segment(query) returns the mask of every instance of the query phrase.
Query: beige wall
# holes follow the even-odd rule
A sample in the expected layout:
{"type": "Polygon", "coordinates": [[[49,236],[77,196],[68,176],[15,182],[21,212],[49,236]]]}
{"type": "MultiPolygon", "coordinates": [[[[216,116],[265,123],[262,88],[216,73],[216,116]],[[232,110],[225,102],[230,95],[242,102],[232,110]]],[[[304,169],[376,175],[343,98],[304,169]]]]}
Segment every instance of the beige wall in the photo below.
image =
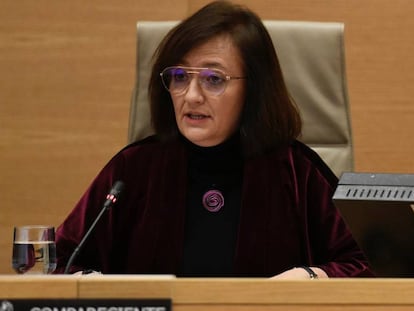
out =
{"type": "MultiPolygon", "coordinates": [[[[0,0],[0,273],[12,273],[10,262],[13,225],[35,223],[58,225],[74,205],[96,174],[112,155],[126,143],[130,94],[134,82],[135,48],[135,23],[138,19],[147,20],[180,19],[207,2],[200,0],[140,0],[104,1],[0,0]]],[[[350,96],[357,171],[394,172],[414,172],[414,106],[411,101],[414,96],[414,35],[414,0],[243,0],[264,19],[283,19],[345,22],[346,28],[346,50],[349,91],[350,96]]]]}

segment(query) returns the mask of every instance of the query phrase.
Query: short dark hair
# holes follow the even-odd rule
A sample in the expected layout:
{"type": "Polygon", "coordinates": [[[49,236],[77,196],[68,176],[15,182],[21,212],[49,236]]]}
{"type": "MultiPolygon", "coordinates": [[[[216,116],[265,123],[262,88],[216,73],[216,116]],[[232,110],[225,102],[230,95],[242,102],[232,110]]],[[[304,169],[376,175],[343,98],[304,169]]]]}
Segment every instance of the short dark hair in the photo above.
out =
{"type": "Polygon", "coordinates": [[[212,38],[224,34],[229,35],[235,45],[239,49],[247,78],[246,85],[246,96],[239,129],[242,142],[246,155],[261,154],[282,144],[290,143],[301,134],[302,124],[299,112],[286,87],[278,59],[270,35],[259,17],[248,8],[225,1],[215,1],[205,6],[172,29],[163,40],[156,51],[149,87],[149,97],[151,109],[152,124],[156,134],[163,140],[169,140],[178,137],[179,131],[176,123],[172,101],[169,93],[163,86],[159,74],[166,67],[179,64],[188,52],[212,38]]]}

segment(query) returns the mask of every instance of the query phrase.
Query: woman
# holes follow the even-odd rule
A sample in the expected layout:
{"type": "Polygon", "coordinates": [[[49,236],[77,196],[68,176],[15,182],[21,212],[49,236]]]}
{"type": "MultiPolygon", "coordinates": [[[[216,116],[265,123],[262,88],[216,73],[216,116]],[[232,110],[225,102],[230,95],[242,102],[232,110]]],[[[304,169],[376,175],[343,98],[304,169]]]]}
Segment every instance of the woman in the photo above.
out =
{"type": "Polygon", "coordinates": [[[126,190],[119,204],[104,215],[71,268],[71,272],[88,269],[109,273],[174,274],[178,276],[228,276],[296,278],[371,276],[366,261],[331,200],[338,179],[316,154],[297,140],[301,130],[300,116],[287,91],[271,39],[259,18],[248,9],[219,0],[204,7],[170,31],[156,52],[149,88],[152,120],[156,135],[125,147],[105,166],[72,212],[57,231],[58,272],[62,272],[70,255],[100,211],[106,192],[116,180],[125,181],[126,190]]]}

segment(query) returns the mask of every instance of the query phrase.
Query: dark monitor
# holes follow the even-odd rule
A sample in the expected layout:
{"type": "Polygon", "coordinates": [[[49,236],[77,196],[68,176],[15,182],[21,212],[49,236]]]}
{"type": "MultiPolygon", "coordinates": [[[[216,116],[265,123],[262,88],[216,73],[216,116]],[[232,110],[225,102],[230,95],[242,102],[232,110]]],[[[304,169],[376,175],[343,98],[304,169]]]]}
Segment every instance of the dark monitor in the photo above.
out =
{"type": "Polygon", "coordinates": [[[340,178],[338,185],[333,197],[334,203],[339,210],[358,244],[365,254],[374,272],[380,277],[414,277],[414,174],[356,173],[344,173],[340,178]]]}

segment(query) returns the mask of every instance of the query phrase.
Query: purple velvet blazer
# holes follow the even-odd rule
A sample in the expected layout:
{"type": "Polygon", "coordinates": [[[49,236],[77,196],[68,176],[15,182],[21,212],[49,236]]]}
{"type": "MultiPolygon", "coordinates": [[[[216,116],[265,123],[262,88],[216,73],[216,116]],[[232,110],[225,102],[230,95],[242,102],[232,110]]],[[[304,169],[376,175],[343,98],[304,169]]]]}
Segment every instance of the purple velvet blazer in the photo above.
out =
{"type": "MultiPolygon", "coordinates": [[[[151,137],[128,146],[115,155],[98,175],[76,206],[56,232],[58,264],[57,273],[63,272],[68,258],[100,211],[108,190],[116,180],[123,180],[126,185],[125,193],[117,205],[106,213],[98,224],[74,263],[71,272],[86,269],[91,269],[107,273],[177,274],[183,250],[187,178],[187,152],[182,142],[160,143],[151,137]]],[[[234,256],[234,276],[247,277],[270,277],[296,266],[304,265],[321,267],[330,277],[372,276],[365,259],[340,215],[331,200],[338,180],[315,152],[297,140],[291,145],[245,161],[241,211],[236,249],[234,256]]]]}

